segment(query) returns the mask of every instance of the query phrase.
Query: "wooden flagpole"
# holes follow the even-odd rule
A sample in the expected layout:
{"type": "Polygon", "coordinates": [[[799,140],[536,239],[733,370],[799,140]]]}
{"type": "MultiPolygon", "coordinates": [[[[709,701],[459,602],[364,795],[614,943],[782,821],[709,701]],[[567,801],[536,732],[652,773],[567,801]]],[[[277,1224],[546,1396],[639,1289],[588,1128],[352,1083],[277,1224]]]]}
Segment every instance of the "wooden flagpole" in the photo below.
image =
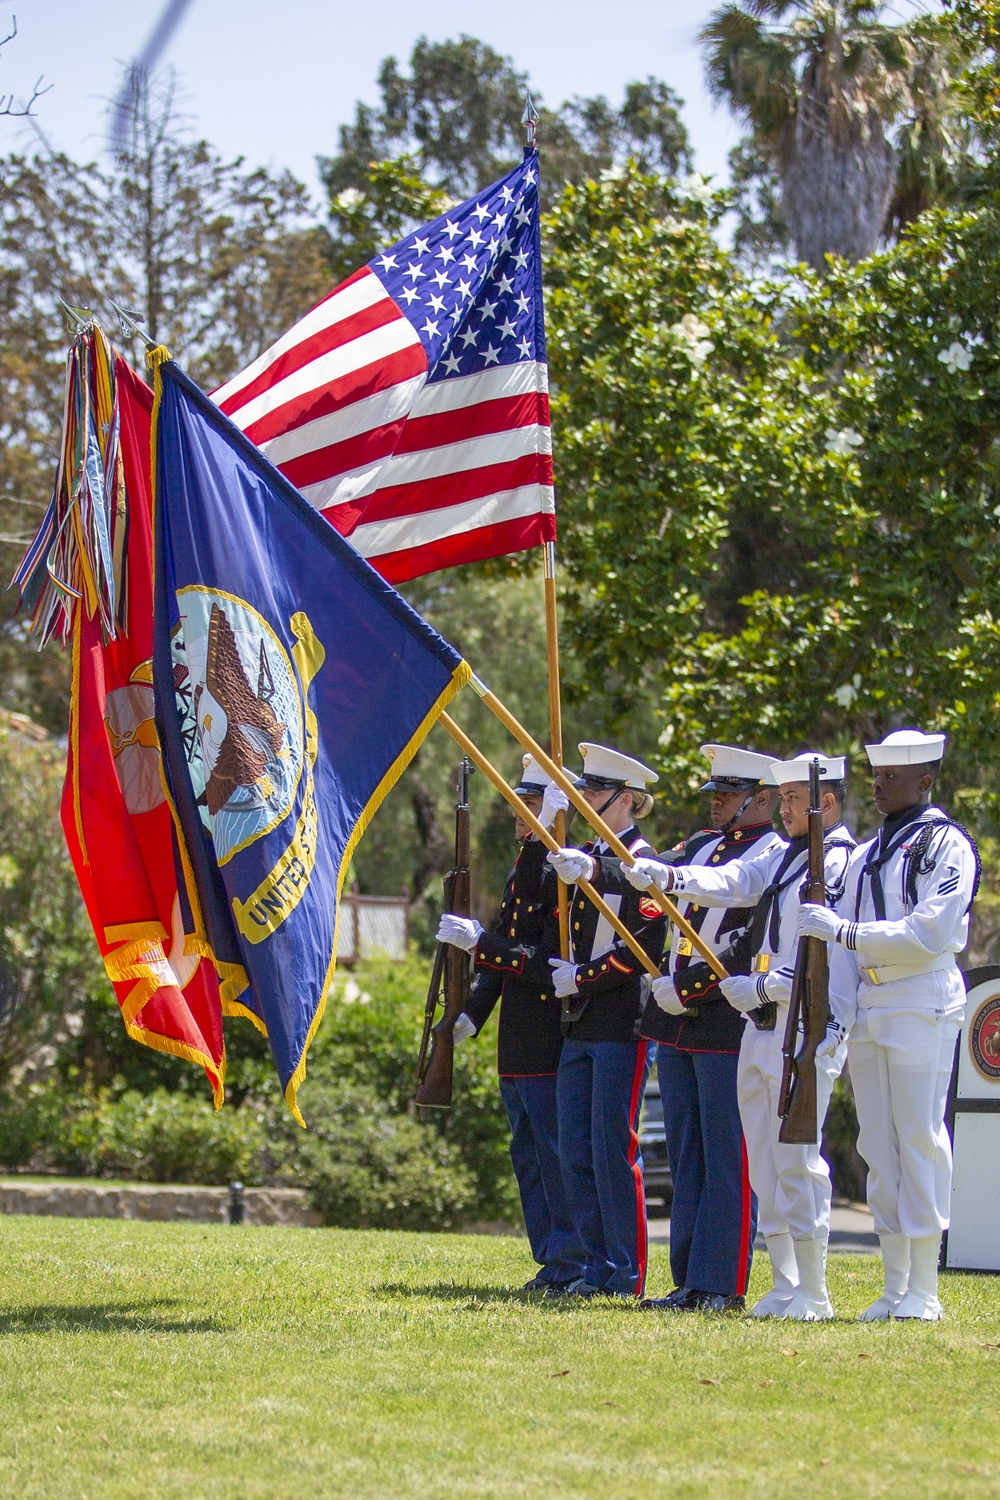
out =
{"type": "MultiPolygon", "coordinates": [[[[575,807],[626,866],[633,866],[635,859],[621,840],[582,796],[574,784],[546,753],[514,716],[473,672],[470,682],[475,692],[525,749],[531,752],[539,763],[565,792],[575,807]]],[[[652,884],[647,893],[709,965],[719,979],[729,978],[729,974],[720,960],[668,897],[652,884]]]]}
{"type": "MultiPolygon", "coordinates": [[[[553,853],[561,847],[557,839],[539,821],[460,727],[446,712],[441,712],[440,721],[475,765],[481,770],[530,828],[535,835],[553,853]]],[[[635,937],[626,927],[589,882],[582,878],[575,882],[613,929],[626,944],[651,977],[660,978],[661,969],[649,956],[635,937]]]]}
{"type": "MultiPolygon", "coordinates": [[[[546,542],[544,546],[544,590],[547,648],[551,758],[562,769],[563,763],[560,672],[555,567],[555,542],[546,542]]],[[[564,960],[569,958],[569,928],[568,887],[559,879],[557,888],[560,953],[564,960]]],[[[560,811],[555,820],[555,835],[559,848],[566,845],[566,815],[560,811]]]]}
{"type": "MultiPolygon", "coordinates": [[[[555,572],[555,542],[550,541],[543,544],[544,602],[546,630],[551,759],[561,768],[563,764],[561,693],[555,572]]],[[[559,879],[557,888],[560,953],[564,961],[569,959],[569,919],[567,886],[559,879]]],[[[529,90],[525,96],[525,104],[522,121],[526,129],[526,148],[537,152],[537,125],[539,117],[529,90]]],[[[560,812],[555,820],[555,836],[561,848],[566,845],[566,816],[560,812]]]]}

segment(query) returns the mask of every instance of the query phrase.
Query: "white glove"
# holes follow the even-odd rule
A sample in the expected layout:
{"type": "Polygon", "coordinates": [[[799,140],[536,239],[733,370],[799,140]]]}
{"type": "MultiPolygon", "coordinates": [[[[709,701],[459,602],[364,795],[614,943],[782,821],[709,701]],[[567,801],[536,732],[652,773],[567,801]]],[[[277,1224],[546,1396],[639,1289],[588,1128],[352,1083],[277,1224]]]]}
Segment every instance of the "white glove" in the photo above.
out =
{"type": "Polygon", "coordinates": [[[448,913],[441,916],[436,937],[437,942],[449,944],[469,953],[474,951],[484,930],[482,924],[475,919],[465,918],[448,913]]]}
{"type": "Polygon", "coordinates": [[[654,885],[664,893],[671,891],[674,885],[674,876],[673,869],[653,859],[639,857],[631,867],[622,864],[627,881],[639,890],[647,890],[654,885]]]}
{"type": "Polygon", "coordinates": [[[827,942],[835,942],[842,927],[846,925],[836,912],[814,903],[801,903],[797,915],[797,932],[799,936],[809,936],[821,939],[827,942]]]}
{"type": "Polygon", "coordinates": [[[453,1028],[453,1042],[457,1045],[468,1038],[476,1035],[476,1026],[470,1017],[464,1011],[456,1021],[453,1028]]]}
{"type": "Polygon", "coordinates": [[[578,967],[574,963],[557,958],[550,958],[549,963],[553,971],[553,988],[556,996],[560,999],[575,995],[578,989],[577,981],[578,967]]]}
{"type": "Polygon", "coordinates": [[[550,829],[554,827],[557,814],[561,812],[565,813],[569,807],[569,798],[561,788],[554,784],[549,784],[545,789],[539,819],[543,826],[550,829]]]}
{"type": "Polygon", "coordinates": [[[685,1014],[685,1008],[677,995],[673,979],[669,976],[662,976],[652,981],[652,993],[657,1006],[668,1015],[680,1016],[685,1014]]]}
{"type": "Polygon", "coordinates": [[[720,981],[720,989],[731,1006],[736,1010],[744,1014],[759,1007],[763,1003],[758,990],[755,976],[734,975],[720,981]]]}
{"type": "Polygon", "coordinates": [[[562,848],[556,852],[550,852],[546,860],[565,884],[573,884],[582,877],[591,881],[594,871],[594,862],[589,855],[576,848],[562,848]]]}
{"type": "Polygon", "coordinates": [[[846,1035],[846,1028],[835,1020],[831,1020],[828,1024],[826,1034],[824,1038],[817,1047],[815,1056],[817,1061],[827,1058],[832,1058],[846,1035]]]}

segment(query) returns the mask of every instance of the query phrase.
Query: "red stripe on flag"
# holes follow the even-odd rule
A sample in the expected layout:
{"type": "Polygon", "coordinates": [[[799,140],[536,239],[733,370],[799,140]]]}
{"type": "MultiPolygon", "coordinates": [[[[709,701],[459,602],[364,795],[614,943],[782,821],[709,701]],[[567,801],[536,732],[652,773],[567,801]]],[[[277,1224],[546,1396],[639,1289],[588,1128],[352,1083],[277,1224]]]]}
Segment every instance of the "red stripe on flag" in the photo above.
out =
{"type": "MultiPolygon", "coordinates": [[[[404,415],[397,422],[381,425],[366,432],[327,447],[310,451],[277,466],[293,484],[302,489],[389,456],[395,451],[399,434],[407,423],[404,415]]],[[[368,504],[366,496],[362,504],[368,504]]]]}
{"type": "Polygon", "coordinates": [[[417,342],[378,360],[350,371],[338,379],[312,389],[273,409],[257,421],[243,429],[250,440],[259,446],[305,423],[330,414],[342,407],[424,373],[427,368],[426,356],[422,346],[417,342]]]}
{"type": "Polygon", "coordinates": [[[436,570],[534,548],[556,539],[555,517],[550,513],[539,513],[446,537],[420,546],[369,558],[370,565],[389,583],[398,584],[436,570]]]}
{"type": "Polygon", "coordinates": [[[320,330],[285,352],[254,380],[219,405],[227,415],[236,417],[241,409],[284,379],[300,370],[317,358],[349,343],[356,338],[401,319],[402,315],[392,300],[387,295],[378,301],[320,330]]]}
{"type": "MultiPolygon", "coordinates": [[[[418,418],[401,417],[398,422],[377,424],[369,429],[327,446],[310,449],[277,465],[290,480],[303,490],[353,472],[384,458],[397,458],[441,451],[447,460],[447,450],[460,442],[524,431],[535,425],[547,433],[549,429],[547,403],[544,422],[538,422],[538,395],[533,393],[529,396],[482,403],[482,417],[479,406],[418,418]],[[418,433],[418,441],[412,441],[410,435],[415,426],[429,424],[418,433]]],[[[448,484],[452,473],[478,467],[475,455],[461,453],[454,469],[435,477],[437,482],[448,484]]],[[[333,501],[328,494],[319,502],[322,509],[333,501]]],[[[393,470],[389,467],[385,477],[390,478],[393,470]]]]}
{"type": "Polygon", "coordinates": [[[550,425],[549,402],[546,393],[531,392],[513,397],[501,398],[426,416],[414,416],[410,418],[396,452],[401,454],[423,450],[484,435],[537,424],[546,428],[550,425]]]}
{"type": "Polygon", "coordinates": [[[436,510],[482,498],[498,492],[533,484],[553,486],[552,455],[535,453],[507,462],[462,471],[404,485],[381,487],[369,498],[364,514],[364,524],[436,510]]]}

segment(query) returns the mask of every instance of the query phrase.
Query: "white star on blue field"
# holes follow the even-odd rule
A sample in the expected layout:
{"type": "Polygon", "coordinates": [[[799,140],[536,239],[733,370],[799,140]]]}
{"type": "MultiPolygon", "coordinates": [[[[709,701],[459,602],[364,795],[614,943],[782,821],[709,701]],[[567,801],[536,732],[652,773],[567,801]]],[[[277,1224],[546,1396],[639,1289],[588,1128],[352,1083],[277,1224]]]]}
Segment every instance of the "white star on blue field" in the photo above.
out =
{"type": "Polygon", "coordinates": [[[530,155],[502,180],[373,258],[368,265],[418,332],[428,360],[428,382],[475,374],[491,367],[545,359],[539,254],[537,156],[530,155]]]}

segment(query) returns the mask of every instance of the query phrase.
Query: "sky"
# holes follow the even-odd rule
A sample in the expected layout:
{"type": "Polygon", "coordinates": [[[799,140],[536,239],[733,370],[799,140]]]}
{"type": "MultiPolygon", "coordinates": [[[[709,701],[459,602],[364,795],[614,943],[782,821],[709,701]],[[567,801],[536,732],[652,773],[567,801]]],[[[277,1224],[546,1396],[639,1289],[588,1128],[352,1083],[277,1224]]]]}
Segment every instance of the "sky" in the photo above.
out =
{"type": "MultiPolygon", "coordinates": [[[[377,64],[390,52],[405,61],[420,34],[439,41],[465,33],[483,39],[526,71],[545,102],[553,106],[573,95],[605,94],[617,103],[627,82],[653,74],[669,83],[686,102],[682,113],[695,148],[697,169],[726,181],[726,154],[741,132],[724,107],[715,106],[705,90],[696,33],[718,0],[616,0],[532,0],[528,3],[491,5],[440,0],[381,0],[377,6],[314,0],[190,0],[160,62],[177,70],[184,109],[193,128],[228,156],[243,155],[251,166],[288,167],[318,194],[315,156],[336,151],[338,125],[352,118],[355,99],[377,100],[377,64]]],[[[39,125],[54,146],[79,159],[106,159],[108,101],[116,95],[123,65],[143,51],[167,0],[7,0],[0,0],[0,35],[7,34],[9,15],[16,12],[18,35],[0,54],[0,91],[24,97],[40,73],[52,88],[35,106],[39,125]]],[[[24,121],[0,119],[0,151],[25,150],[37,143],[24,121]]]]}

